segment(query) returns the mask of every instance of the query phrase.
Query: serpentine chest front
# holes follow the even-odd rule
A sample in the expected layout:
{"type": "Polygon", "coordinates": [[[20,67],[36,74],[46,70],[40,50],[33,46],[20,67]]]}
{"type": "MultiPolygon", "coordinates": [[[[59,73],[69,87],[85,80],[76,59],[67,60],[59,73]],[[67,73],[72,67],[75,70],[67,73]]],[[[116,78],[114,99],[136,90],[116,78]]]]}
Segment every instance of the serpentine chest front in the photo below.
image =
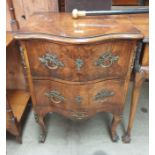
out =
{"type": "Polygon", "coordinates": [[[37,120],[42,130],[41,142],[44,142],[46,135],[46,130],[44,122],[44,116],[50,112],[55,112],[73,120],[82,120],[90,118],[99,112],[109,112],[114,115],[111,127],[111,136],[113,141],[117,141],[118,137],[116,133],[116,128],[121,120],[123,110],[131,72],[133,65],[135,55],[135,51],[138,40],[142,37],[137,30],[130,25],[125,23],[125,25],[119,24],[115,18],[96,18],[79,20],[73,20],[70,14],[46,13],[42,13],[33,16],[28,22],[15,36],[15,38],[20,40],[21,48],[21,52],[26,70],[34,109],[37,120]]]}

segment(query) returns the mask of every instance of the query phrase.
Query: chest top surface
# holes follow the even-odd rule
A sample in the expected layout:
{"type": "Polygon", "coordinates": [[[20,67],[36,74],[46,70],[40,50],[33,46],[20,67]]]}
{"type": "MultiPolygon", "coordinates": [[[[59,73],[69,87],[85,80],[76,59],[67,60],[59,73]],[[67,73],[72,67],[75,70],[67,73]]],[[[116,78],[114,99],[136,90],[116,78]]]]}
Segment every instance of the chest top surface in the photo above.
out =
{"type": "Polygon", "coordinates": [[[15,38],[18,39],[26,39],[39,38],[51,40],[55,40],[65,42],[75,42],[73,43],[80,42],[98,41],[100,40],[118,38],[131,38],[135,39],[142,38],[143,36],[132,24],[128,17],[129,16],[120,15],[116,15],[88,17],[77,19],[78,20],[72,19],[71,13],[51,13],[47,12],[49,13],[38,13],[33,15],[27,22],[24,27],[19,30],[19,31],[15,33],[15,38]]]}
{"type": "Polygon", "coordinates": [[[143,14],[139,15],[130,15],[130,19],[133,25],[139,30],[140,30],[144,37],[144,42],[149,42],[149,14],[143,14]]]}

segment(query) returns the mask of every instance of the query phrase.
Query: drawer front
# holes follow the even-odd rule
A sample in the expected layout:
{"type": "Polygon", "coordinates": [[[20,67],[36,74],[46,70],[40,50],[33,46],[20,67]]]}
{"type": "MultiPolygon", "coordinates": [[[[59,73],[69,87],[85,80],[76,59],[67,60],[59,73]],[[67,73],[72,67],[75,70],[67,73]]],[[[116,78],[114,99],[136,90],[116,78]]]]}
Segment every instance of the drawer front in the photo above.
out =
{"type": "Polygon", "coordinates": [[[62,44],[58,44],[46,41],[36,40],[25,41],[26,46],[31,69],[31,73],[33,77],[56,78],[68,81],[73,81],[75,82],[80,81],[84,82],[85,81],[89,81],[99,79],[125,78],[130,64],[130,59],[133,54],[133,50],[135,46],[135,41],[120,40],[116,41],[108,41],[103,43],[90,45],[78,45],[62,44]]]}
{"type": "MultiPolygon", "coordinates": [[[[115,81],[109,80],[102,82],[94,83],[96,84],[92,83],[86,85],[74,84],[66,84],[54,81],[46,80],[34,80],[34,90],[36,98],[37,105],[35,106],[42,107],[52,107],[52,109],[55,109],[60,111],[63,110],[67,111],[69,115],[71,115],[78,112],[77,117],[79,114],[82,118],[83,113],[88,116],[90,115],[86,112],[92,111],[101,112],[101,111],[112,112],[114,113],[122,111],[124,98],[124,87],[123,89],[124,82],[122,81],[115,81]]],[[[76,118],[76,113],[75,116],[76,118]]]]}

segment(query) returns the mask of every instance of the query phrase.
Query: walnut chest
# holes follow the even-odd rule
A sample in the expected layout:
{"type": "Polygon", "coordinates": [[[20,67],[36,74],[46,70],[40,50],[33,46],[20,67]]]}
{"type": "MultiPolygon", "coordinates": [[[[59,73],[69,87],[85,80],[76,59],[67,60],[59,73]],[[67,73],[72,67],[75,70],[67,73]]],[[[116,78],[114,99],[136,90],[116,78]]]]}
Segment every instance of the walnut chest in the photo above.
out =
{"type": "Polygon", "coordinates": [[[20,41],[20,49],[23,60],[24,67],[27,72],[27,76],[29,83],[29,87],[33,103],[33,107],[37,121],[41,127],[42,131],[41,142],[44,142],[46,135],[46,130],[44,122],[44,116],[50,112],[55,112],[73,120],[83,120],[91,117],[100,112],[109,112],[113,114],[113,119],[111,127],[111,136],[113,141],[117,141],[118,137],[116,133],[116,128],[121,120],[123,110],[125,102],[125,98],[127,93],[130,76],[133,66],[136,48],[138,43],[142,36],[137,29],[133,27],[127,19],[122,16],[111,16],[89,17],[73,20],[70,13],[39,13],[32,16],[28,21],[26,25],[17,32],[16,32],[14,37],[20,41]]]}

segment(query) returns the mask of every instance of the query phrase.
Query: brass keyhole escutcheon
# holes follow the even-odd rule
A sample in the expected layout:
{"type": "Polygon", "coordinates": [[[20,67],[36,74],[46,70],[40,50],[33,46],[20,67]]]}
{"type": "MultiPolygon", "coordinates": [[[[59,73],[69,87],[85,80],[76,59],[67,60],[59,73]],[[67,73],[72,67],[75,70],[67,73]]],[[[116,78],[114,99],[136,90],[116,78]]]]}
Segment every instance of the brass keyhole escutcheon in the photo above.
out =
{"type": "Polygon", "coordinates": [[[82,66],[84,65],[84,61],[82,59],[78,58],[78,60],[77,58],[75,62],[77,70],[78,71],[80,71],[82,66]]]}

